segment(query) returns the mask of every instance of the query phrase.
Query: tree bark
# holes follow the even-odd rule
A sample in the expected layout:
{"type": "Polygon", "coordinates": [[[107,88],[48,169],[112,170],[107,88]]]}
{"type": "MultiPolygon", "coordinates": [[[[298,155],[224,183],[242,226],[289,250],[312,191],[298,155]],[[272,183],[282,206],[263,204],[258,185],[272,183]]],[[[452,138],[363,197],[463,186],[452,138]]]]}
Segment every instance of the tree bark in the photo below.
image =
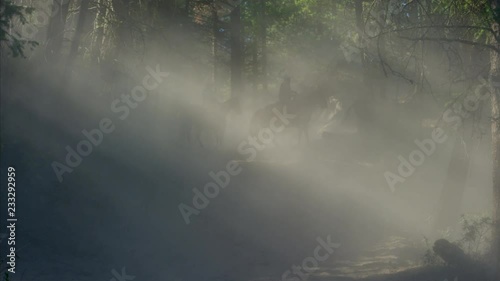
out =
{"type": "MultiPolygon", "coordinates": [[[[363,0],[356,0],[355,3],[355,13],[356,27],[358,32],[359,40],[364,40],[361,38],[365,38],[364,29],[363,18],[362,13],[363,15],[363,0]]],[[[361,49],[360,55],[361,57],[361,63],[364,69],[365,64],[364,53],[364,49],[361,49]]]]}
{"type": "Polygon", "coordinates": [[[458,135],[454,144],[445,182],[438,203],[437,217],[434,223],[434,229],[437,231],[442,230],[448,227],[456,228],[459,222],[460,212],[468,174],[470,161],[469,152],[467,148],[467,142],[458,135]]]}
{"type": "Polygon", "coordinates": [[[256,93],[258,89],[259,66],[258,55],[258,43],[255,37],[254,39],[254,43],[253,41],[251,46],[252,60],[252,64],[251,62],[252,68],[252,82],[253,92],[256,93]]]}
{"type": "MultiPolygon", "coordinates": [[[[493,118],[491,126],[492,138],[493,171],[493,184],[494,206],[494,238],[494,246],[496,261],[497,278],[500,280],[500,100],[498,92],[494,92],[491,99],[492,107],[492,118],[493,118]]],[[[497,72],[500,64],[498,60],[498,52],[496,55],[497,72]]],[[[497,78],[500,78],[500,74],[497,78]]]]}
{"type": "MultiPolygon", "coordinates": [[[[497,280],[500,280],[500,100],[498,88],[498,84],[500,81],[500,55],[497,51],[493,50],[490,53],[490,69],[491,95],[492,121],[491,122],[492,146],[493,174],[493,191],[494,209],[493,213],[494,225],[493,253],[496,260],[494,262],[497,280]]],[[[495,33],[497,39],[500,34],[500,28],[499,15],[497,10],[500,6],[500,0],[491,0],[492,10],[495,11],[494,17],[497,21],[492,24],[492,29],[495,33]]],[[[493,43],[497,49],[500,47],[500,43],[494,38],[492,38],[493,43]]]]}
{"type": "Polygon", "coordinates": [[[215,0],[212,4],[212,16],[213,24],[212,22],[213,44],[213,77],[214,93],[217,94],[218,92],[219,78],[218,67],[219,69],[218,62],[218,46],[220,41],[219,38],[219,21],[216,4],[215,0]]]}
{"type": "Polygon", "coordinates": [[[68,108],[65,104],[64,96],[63,95],[68,92],[68,87],[71,81],[74,63],[78,54],[78,50],[80,46],[81,39],[83,32],[86,19],[88,13],[89,1],[81,0],[80,4],[79,13],[78,19],[73,40],[71,44],[70,51],[66,62],[65,69],[60,87],[58,91],[60,94],[59,98],[57,101],[56,109],[58,112],[59,116],[71,116],[72,112],[68,112],[68,108]]]}
{"type": "Polygon", "coordinates": [[[369,73],[367,73],[369,70],[365,57],[365,52],[366,44],[369,42],[365,33],[363,18],[363,0],[355,0],[355,20],[358,37],[360,45],[360,50],[359,54],[360,56],[361,70],[362,80],[364,87],[363,91],[365,95],[364,94],[364,98],[368,99],[372,99],[375,95],[368,90],[370,88],[369,73]]]}
{"type": "Polygon", "coordinates": [[[189,18],[190,13],[191,9],[191,0],[185,0],[184,12],[184,16],[186,19],[189,18]]]}
{"type": "Polygon", "coordinates": [[[67,64],[67,69],[66,73],[69,73],[78,53],[78,50],[80,46],[81,39],[83,32],[85,21],[88,13],[89,1],[83,0],[82,0],[80,5],[79,14],[77,25],[75,31],[73,42],[72,42],[67,64]]]}
{"type": "MultiPolygon", "coordinates": [[[[175,1],[169,0],[163,0],[161,3],[161,15],[165,16],[166,22],[170,24],[175,22],[176,21],[175,14],[175,1]]],[[[186,6],[188,5],[186,1],[186,6]]]]}
{"type": "Polygon", "coordinates": [[[260,34],[261,52],[261,69],[262,81],[261,81],[264,93],[268,93],[268,83],[267,52],[267,28],[266,5],[266,0],[260,0],[259,6],[260,22],[260,34]]]}
{"type": "Polygon", "coordinates": [[[243,63],[243,52],[241,36],[242,32],[241,13],[240,6],[236,6],[230,15],[230,30],[231,34],[230,38],[231,50],[231,61],[230,65],[231,71],[231,93],[232,97],[236,97],[240,95],[243,89],[242,73],[243,63]]]}
{"type": "Polygon", "coordinates": [[[54,14],[51,16],[48,29],[47,38],[48,43],[46,51],[47,51],[47,57],[54,62],[58,60],[61,50],[63,42],[65,28],[69,7],[71,0],[53,0],[53,8],[52,10],[54,14]]]}
{"type": "Polygon", "coordinates": [[[126,39],[126,35],[128,31],[127,29],[128,23],[128,17],[130,4],[130,0],[112,0],[113,8],[115,12],[117,18],[119,23],[117,30],[116,51],[116,57],[119,58],[125,55],[125,45],[128,43],[126,39]]]}
{"type": "Polygon", "coordinates": [[[104,39],[104,28],[106,12],[106,8],[104,0],[97,0],[97,10],[96,19],[94,23],[94,34],[95,34],[93,42],[92,41],[91,58],[92,62],[97,65],[101,59],[101,53],[102,43],[104,39]]]}

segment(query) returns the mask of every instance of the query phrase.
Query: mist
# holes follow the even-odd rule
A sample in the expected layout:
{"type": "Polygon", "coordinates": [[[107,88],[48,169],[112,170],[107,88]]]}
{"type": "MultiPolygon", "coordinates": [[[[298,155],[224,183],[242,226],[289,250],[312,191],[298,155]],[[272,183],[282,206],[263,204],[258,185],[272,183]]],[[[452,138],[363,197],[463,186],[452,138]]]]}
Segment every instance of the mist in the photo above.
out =
{"type": "Polygon", "coordinates": [[[499,155],[497,74],[498,58],[495,1],[461,4],[450,1],[180,1],[70,0],[36,1],[17,0],[0,3],[2,21],[0,85],[1,97],[1,217],[8,227],[0,232],[0,273],[8,280],[274,280],[498,280],[499,155]]]}

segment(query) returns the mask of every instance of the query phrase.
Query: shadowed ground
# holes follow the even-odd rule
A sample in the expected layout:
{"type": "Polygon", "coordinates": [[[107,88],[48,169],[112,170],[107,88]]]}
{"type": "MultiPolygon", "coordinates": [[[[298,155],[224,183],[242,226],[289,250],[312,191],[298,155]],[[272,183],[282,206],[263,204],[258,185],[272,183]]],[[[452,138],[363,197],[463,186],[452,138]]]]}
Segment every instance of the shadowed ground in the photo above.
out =
{"type": "Polygon", "coordinates": [[[126,273],[140,280],[280,280],[284,272],[311,255],[318,243],[316,239],[330,236],[331,240],[342,245],[325,261],[321,262],[310,278],[314,280],[425,280],[440,275],[439,268],[423,273],[398,273],[410,277],[368,277],[395,273],[415,267],[422,254],[419,237],[414,237],[407,231],[419,217],[403,218],[395,210],[405,202],[383,200],[380,194],[387,191],[380,167],[361,164],[355,161],[340,161],[330,158],[327,141],[315,140],[308,146],[292,146],[272,149],[253,162],[244,161],[229,144],[224,150],[194,148],[149,136],[127,124],[118,126],[72,173],[64,175],[64,181],[59,183],[50,165],[54,161],[63,161],[65,145],[74,145],[82,139],[80,130],[95,126],[96,118],[67,118],[62,120],[50,112],[45,115],[18,99],[7,103],[3,129],[3,166],[14,165],[18,173],[19,234],[18,273],[11,280],[92,280],[113,278],[111,270],[126,268],[126,273]],[[201,188],[210,181],[209,172],[223,170],[229,160],[237,160],[243,172],[231,178],[229,185],[186,225],[178,209],[180,203],[192,205],[193,188],[201,188]]]}

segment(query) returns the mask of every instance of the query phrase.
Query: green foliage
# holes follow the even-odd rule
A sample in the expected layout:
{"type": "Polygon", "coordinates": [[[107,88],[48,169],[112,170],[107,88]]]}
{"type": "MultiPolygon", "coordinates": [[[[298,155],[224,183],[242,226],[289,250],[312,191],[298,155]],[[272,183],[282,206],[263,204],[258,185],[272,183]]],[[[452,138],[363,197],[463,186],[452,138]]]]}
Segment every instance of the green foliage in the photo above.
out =
{"type": "MultiPolygon", "coordinates": [[[[466,254],[477,260],[484,260],[492,243],[492,238],[493,220],[489,217],[485,215],[461,215],[461,228],[460,237],[454,241],[466,254]]],[[[434,253],[427,237],[424,237],[424,241],[426,246],[426,250],[422,259],[423,263],[426,265],[438,265],[442,264],[442,260],[434,253]]],[[[449,239],[452,235],[449,233],[442,233],[441,236],[449,239]]]]}
{"type": "Polygon", "coordinates": [[[441,16],[443,25],[450,26],[468,26],[472,28],[464,29],[462,28],[458,30],[460,34],[477,42],[486,40],[486,31],[489,30],[493,22],[500,22],[499,14],[498,11],[494,11],[491,6],[490,1],[486,0],[464,0],[460,1],[450,0],[434,0],[432,3],[432,13],[441,16]]]}
{"type": "Polygon", "coordinates": [[[11,31],[11,26],[14,20],[17,20],[23,25],[27,23],[26,15],[32,13],[34,9],[13,4],[12,1],[5,0],[7,1],[0,1],[0,43],[7,46],[10,50],[14,58],[20,56],[25,58],[24,50],[26,46],[30,46],[32,48],[36,47],[39,44],[35,41],[22,39],[21,35],[16,31],[11,31]]]}
{"type": "Polygon", "coordinates": [[[470,255],[476,258],[480,258],[483,253],[487,250],[491,242],[491,234],[493,225],[493,221],[490,217],[483,215],[482,216],[462,215],[461,219],[461,223],[462,227],[463,237],[457,241],[460,246],[470,255]]]}

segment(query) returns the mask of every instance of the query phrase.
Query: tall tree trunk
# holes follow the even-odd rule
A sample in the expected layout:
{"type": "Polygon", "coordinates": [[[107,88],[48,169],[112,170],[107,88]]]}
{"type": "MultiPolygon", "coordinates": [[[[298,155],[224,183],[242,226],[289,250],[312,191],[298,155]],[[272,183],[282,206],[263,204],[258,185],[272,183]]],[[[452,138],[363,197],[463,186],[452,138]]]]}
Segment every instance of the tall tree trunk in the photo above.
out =
{"type": "Polygon", "coordinates": [[[128,21],[130,4],[130,0],[112,0],[114,10],[117,18],[119,22],[117,29],[116,52],[116,58],[120,59],[121,57],[125,55],[125,47],[127,43],[126,35],[128,31],[128,21]]]}
{"type": "Polygon", "coordinates": [[[219,79],[218,70],[218,46],[220,41],[219,38],[219,20],[217,10],[216,1],[214,0],[211,7],[212,11],[212,16],[213,24],[212,22],[213,44],[213,79],[214,91],[216,95],[218,92],[219,79]]]}
{"type": "Polygon", "coordinates": [[[262,81],[261,81],[264,93],[268,93],[268,83],[267,52],[267,28],[266,5],[266,0],[260,0],[259,4],[260,24],[260,32],[261,54],[261,64],[262,70],[261,68],[262,81]]]}
{"type": "Polygon", "coordinates": [[[365,94],[371,96],[366,96],[366,98],[370,98],[374,95],[369,93],[372,91],[366,91],[369,87],[369,81],[367,81],[368,76],[370,76],[366,73],[368,70],[365,58],[365,45],[367,41],[364,29],[363,14],[363,0],[355,0],[355,19],[358,36],[361,44],[360,48],[360,59],[362,70],[361,70],[363,85],[364,83],[364,90],[365,94]]]}
{"type": "Polygon", "coordinates": [[[230,30],[231,34],[230,38],[231,50],[231,61],[230,65],[231,71],[231,95],[234,97],[240,96],[243,89],[242,73],[243,65],[243,52],[241,36],[242,36],[242,32],[241,13],[240,6],[236,6],[233,10],[230,15],[230,30]]]}
{"type": "MultiPolygon", "coordinates": [[[[363,25],[362,12],[363,14],[363,0],[355,0],[355,15],[356,27],[358,28],[358,32],[360,32],[360,33],[364,30],[363,25]]],[[[360,34],[360,36],[362,35],[364,34],[360,34]]]]}
{"type": "MultiPolygon", "coordinates": [[[[496,261],[497,279],[500,280],[500,100],[499,93],[495,92],[492,96],[491,102],[492,104],[492,118],[493,118],[491,126],[492,137],[493,173],[493,182],[494,204],[494,223],[495,229],[494,233],[495,241],[494,245],[495,255],[497,259],[496,261]]],[[[497,56],[495,64],[497,65],[495,72],[498,72],[498,70],[500,63],[497,52],[496,56],[497,56]]],[[[500,73],[497,73],[496,81],[500,81],[500,73]]]]}
{"type": "Polygon", "coordinates": [[[385,59],[386,55],[386,36],[381,33],[385,30],[388,17],[389,16],[387,12],[390,0],[381,0],[376,6],[372,8],[375,13],[375,24],[379,26],[380,31],[378,35],[377,42],[377,50],[379,59],[379,63],[369,67],[374,71],[373,75],[369,75],[370,85],[375,86],[374,94],[379,98],[383,100],[387,99],[386,98],[387,80],[387,70],[384,64],[385,59]]]}
{"type": "Polygon", "coordinates": [[[186,19],[189,18],[190,13],[191,9],[191,0],[185,0],[184,12],[184,16],[186,19]]]}
{"type": "MultiPolygon", "coordinates": [[[[364,28],[363,19],[363,0],[355,0],[355,20],[359,38],[365,38],[364,28]]],[[[362,48],[361,53],[361,60],[363,67],[364,65],[364,51],[362,48]]]]}
{"type": "Polygon", "coordinates": [[[72,112],[68,111],[70,110],[66,105],[66,99],[65,95],[68,91],[68,87],[71,81],[74,64],[78,53],[86,19],[88,13],[89,1],[81,0],[80,4],[78,20],[76,26],[73,40],[71,44],[70,51],[66,63],[65,69],[60,87],[58,90],[59,94],[59,99],[58,99],[55,107],[57,112],[58,112],[59,116],[71,116],[72,112]]]}
{"type": "Polygon", "coordinates": [[[48,43],[46,51],[47,52],[47,56],[51,61],[55,62],[59,59],[64,37],[65,26],[69,8],[71,0],[54,0],[52,10],[54,14],[51,16],[48,28],[47,39],[48,43]]]}
{"type": "MultiPolygon", "coordinates": [[[[171,24],[175,22],[176,21],[175,14],[175,1],[169,0],[162,0],[161,5],[160,3],[161,15],[164,16],[167,23],[167,24],[171,24]]],[[[168,25],[167,28],[169,27],[168,25]]]]}
{"type": "Polygon", "coordinates": [[[106,5],[105,0],[97,0],[97,11],[96,18],[94,24],[94,38],[92,43],[91,52],[91,59],[93,63],[97,65],[100,61],[101,57],[101,53],[102,43],[104,39],[104,30],[106,11],[106,5]]]}
{"type": "Polygon", "coordinates": [[[253,41],[251,46],[252,60],[251,64],[252,66],[252,84],[253,92],[256,93],[258,89],[259,77],[259,70],[258,51],[258,42],[254,36],[254,41],[253,41]]]}
{"type": "MultiPolygon", "coordinates": [[[[490,58],[490,80],[495,87],[491,89],[492,123],[491,122],[492,144],[493,172],[493,189],[494,211],[493,217],[494,221],[494,231],[493,252],[496,259],[495,262],[497,280],[500,280],[500,100],[498,88],[498,83],[500,83],[500,54],[496,51],[492,50],[490,58]]],[[[493,23],[492,29],[495,33],[496,37],[500,36],[500,23],[498,22],[499,16],[497,8],[500,8],[500,0],[491,0],[492,6],[492,10],[497,12],[496,13],[494,18],[498,21],[493,23]]],[[[498,48],[500,48],[500,43],[495,38],[491,38],[494,44],[498,48]]]]}
{"type": "Polygon", "coordinates": [[[67,64],[67,68],[66,73],[70,72],[77,55],[81,40],[86,19],[88,13],[89,1],[83,0],[82,0],[80,4],[79,15],[73,41],[71,45],[70,53],[69,54],[67,64]]]}
{"type": "Polygon", "coordinates": [[[469,170],[470,159],[469,152],[467,148],[470,143],[469,139],[465,140],[458,135],[453,146],[451,158],[449,164],[445,181],[438,203],[438,207],[436,220],[434,222],[434,229],[436,233],[440,230],[446,229],[447,227],[456,228],[459,221],[461,206],[469,170]]]}

